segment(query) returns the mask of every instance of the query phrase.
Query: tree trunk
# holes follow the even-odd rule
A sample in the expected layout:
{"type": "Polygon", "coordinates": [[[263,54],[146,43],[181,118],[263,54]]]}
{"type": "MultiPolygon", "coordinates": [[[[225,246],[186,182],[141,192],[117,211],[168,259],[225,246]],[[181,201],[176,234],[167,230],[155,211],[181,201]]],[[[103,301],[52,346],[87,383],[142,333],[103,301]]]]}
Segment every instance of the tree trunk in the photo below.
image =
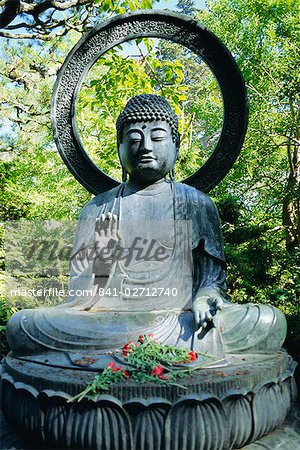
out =
{"type": "Polygon", "coordinates": [[[293,253],[296,249],[300,248],[300,147],[297,143],[297,139],[295,139],[295,144],[291,146],[291,139],[289,142],[287,149],[289,159],[290,173],[289,173],[286,191],[286,195],[283,202],[283,224],[285,228],[286,236],[286,248],[289,253],[293,253]]]}

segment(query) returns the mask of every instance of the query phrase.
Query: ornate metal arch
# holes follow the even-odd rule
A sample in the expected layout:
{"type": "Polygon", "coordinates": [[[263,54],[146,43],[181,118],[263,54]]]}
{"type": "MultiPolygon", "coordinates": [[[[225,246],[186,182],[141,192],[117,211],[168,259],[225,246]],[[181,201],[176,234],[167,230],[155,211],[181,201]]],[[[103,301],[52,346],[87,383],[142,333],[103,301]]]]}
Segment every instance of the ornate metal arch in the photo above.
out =
{"type": "Polygon", "coordinates": [[[236,63],[230,52],[214,34],[189,17],[168,11],[143,10],[117,16],[95,27],[83,37],[68,55],[59,73],[54,90],[52,101],[52,124],[57,147],[65,163],[77,180],[93,194],[98,194],[120,184],[107,175],[93,163],[85,151],[79,137],[76,124],[76,103],[80,87],[85,75],[98,58],[113,47],[129,40],[141,37],[153,37],[167,39],[184,46],[200,56],[208,65],[219,83],[223,100],[223,125],[221,135],[213,153],[206,163],[184,182],[204,192],[208,192],[220,182],[228,172],[237,158],[243,143],[246,131],[248,114],[246,90],[242,76],[236,63]]]}

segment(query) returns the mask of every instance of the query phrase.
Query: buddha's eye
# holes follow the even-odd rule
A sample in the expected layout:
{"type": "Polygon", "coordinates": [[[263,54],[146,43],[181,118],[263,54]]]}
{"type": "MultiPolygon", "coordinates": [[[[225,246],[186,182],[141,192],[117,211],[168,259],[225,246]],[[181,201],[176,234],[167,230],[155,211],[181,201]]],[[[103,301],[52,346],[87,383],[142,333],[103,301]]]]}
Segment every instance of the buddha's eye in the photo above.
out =
{"type": "Polygon", "coordinates": [[[151,133],[151,139],[154,141],[160,141],[166,139],[167,135],[166,131],[164,130],[153,130],[151,133]]]}
{"type": "Polygon", "coordinates": [[[140,142],[142,138],[140,134],[141,133],[135,132],[133,132],[128,134],[128,138],[131,143],[140,142]]]}

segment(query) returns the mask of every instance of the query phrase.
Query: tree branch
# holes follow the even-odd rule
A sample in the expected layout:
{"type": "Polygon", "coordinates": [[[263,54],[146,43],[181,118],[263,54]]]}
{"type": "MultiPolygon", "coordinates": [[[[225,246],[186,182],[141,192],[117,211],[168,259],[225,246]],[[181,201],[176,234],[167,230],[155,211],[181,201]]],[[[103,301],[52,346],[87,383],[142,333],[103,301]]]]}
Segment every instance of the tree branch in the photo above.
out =
{"type": "Polygon", "coordinates": [[[6,0],[5,2],[1,2],[1,6],[4,6],[4,10],[0,15],[0,28],[2,28],[6,27],[9,23],[13,21],[18,14],[20,7],[20,1],[18,0],[6,0]]]}
{"type": "Polygon", "coordinates": [[[47,0],[38,4],[24,2],[21,2],[20,12],[29,14],[37,17],[44,12],[49,9],[55,9],[61,11],[66,10],[75,6],[81,6],[92,2],[92,0],[75,0],[63,1],[47,0]]]}
{"type": "MultiPolygon", "coordinates": [[[[38,3],[31,0],[21,1],[19,9],[19,14],[21,14],[23,20],[21,22],[8,26],[0,31],[0,37],[18,39],[39,39],[45,41],[49,41],[55,37],[59,37],[64,35],[73,28],[78,30],[85,29],[88,21],[99,13],[102,3],[98,3],[94,6],[94,0],[68,0],[64,1],[54,0],[45,0],[38,3]],[[20,30],[22,29],[27,31],[20,33],[14,33],[14,30],[20,30]],[[54,17],[55,12],[61,12],[61,17],[54,17]],[[62,17],[62,12],[66,10],[67,18],[62,17]],[[59,29],[64,27],[64,31],[59,29]]],[[[0,5],[6,5],[6,1],[0,0],[0,5]]],[[[0,13],[0,20],[2,16],[0,13]]]]}
{"type": "Polygon", "coordinates": [[[38,39],[46,41],[49,41],[54,37],[50,35],[42,35],[38,33],[28,34],[23,33],[17,34],[13,34],[4,31],[0,31],[0,37],[8,38],[21,39],[38,39]]]}

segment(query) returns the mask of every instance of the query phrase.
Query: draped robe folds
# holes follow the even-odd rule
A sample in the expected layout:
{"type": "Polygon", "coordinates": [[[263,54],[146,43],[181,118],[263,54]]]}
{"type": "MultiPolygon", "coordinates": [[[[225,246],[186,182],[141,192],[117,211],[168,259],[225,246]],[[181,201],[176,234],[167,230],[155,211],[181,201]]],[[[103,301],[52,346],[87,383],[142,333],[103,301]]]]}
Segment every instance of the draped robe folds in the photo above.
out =
{"type": "MultiPolygon", "coordinates": [[[[173,183],[173,190],[170,183],[164,183],[150,195],[154,200],[152,208],[161,212],[159,217],[153,215],[149,216],[144,208],[137,218],[129,218],[120,213],[120,204],[119,187],[97,197],[87,204],[83,210],[79,222],[74,244],[73,255],[79,254],[80,249],[93,248],[94,238],[95,222],[98,217],[109,212],[114,212],[119,217],[121,216],[122,229],[129,225],[129,221],[133,221],[132,233],[134,237],[141,235],[141,228],[145,228],[149,221],[151,228],[147,236],[143,234],[150,241],[156,228],[161,235],[164,229],[169,234],[174,234],[170,258],[165,264],[160,264],[157,260],[151,269],[148,261],[146,268],[139,273],[123,267],[121,273],[120,269],[121,263],[114,267],[112,276],[108,283],[109,287],[115,286],[113,279],[119,276],[123,285],[117,284],[117,290],[125,291],[127,286],[132,286],[155,287],[176,288],[178,293],[175,298],[168,296],[153,297],[149,299],[143,296],[139,297],[139,301],[123,301],[119,299],[114,305],[113,299],[98,301],[101,309],[132,310],[136,309],[141,312],[146,310],[169,309],[179,310],[191,308],[193,296],[200,287],[211,287],[216,288],[225,294],[226,289],[224,268],[225,262],[222,237],[218,213],[214,204],[209,197],[195,189],[179,183],[173,183]]],[[[95,275],[93,271],[94,259],[84,258],[81,271],[71,266],[70,291],[92,290],[95,282],[95,275]]],[[[73,296],[69,298],[68,306],[83,309],[95,309],[98,296],[96,292],[92,299],[73,296]]],[[[139,204],[147,200],[140,197],[139,204]]],[[[135,199],[140,196],[135,192],[135,199]]],[[[135,200],[129,200],[130,205],[135,200]]]]}
{"type": "MultiPolygon", "coordinates": [[[[163,183],[154,189],[151,208],[161,213],[156,217],[150,217],[146,209],[142,209],[135,220],[137,224],[153,220],[159,233],[156,220],[161,221],[161,227],[168,226],[171,244],[164,246],[170,250],[168,259],[162,264],[157,261],[138,271],[116,260],[106,286],[115,289],[116,296],[99,295],[93,260],[86,258],[77,264],[72,264],[70,283],[70,292],[81,294],[70,296],[67,302],[57,307],[23,311],[13,316],[8,327],[8,340],[13,352],[17,354],[39,353],[47,349],[68,352],[91,350],[106,352],[121,348],[124,343],[131,339],[136,340],[140,334],[151,332],[159,342],[210,353],[214,352],[217,338],[221,340],[222,347],[225,353],[276,353],[282,344],[285,336],[286,328],[284,316],[277,309],[267,305],[236,305],[226,301],[225,262],[219,216],[216,207],[209,197],[196,189],[180,183],[163,183]],[[196,330],[192,309],[192,302],[204,288],[214,289],[224,297],[224,308],[216,315],[216,327],[203,334],[196,330]],[[139,287],[162,289],[176,288],[176,295],[165,294],[154,296],[144,294],[134,298],[131,294],[132,290],[139,287]]],[[[109,212],[115,213],[120,220],[120,225],[128,220],[123,211],[130,216],[131,205],[135,214],[140,212],[136,207],[143,199],[137,197],[139,193],[133,193],[125,198],[121,199],[122,189],[118,187],[99,195],[91,200],[83,209],[76,232],[73,255],[79,255],[80,251],[93,246],[96,219],[109,212]]],[[[144,236],[141,230],[137,230],[136,235],[144,236]]]]}

